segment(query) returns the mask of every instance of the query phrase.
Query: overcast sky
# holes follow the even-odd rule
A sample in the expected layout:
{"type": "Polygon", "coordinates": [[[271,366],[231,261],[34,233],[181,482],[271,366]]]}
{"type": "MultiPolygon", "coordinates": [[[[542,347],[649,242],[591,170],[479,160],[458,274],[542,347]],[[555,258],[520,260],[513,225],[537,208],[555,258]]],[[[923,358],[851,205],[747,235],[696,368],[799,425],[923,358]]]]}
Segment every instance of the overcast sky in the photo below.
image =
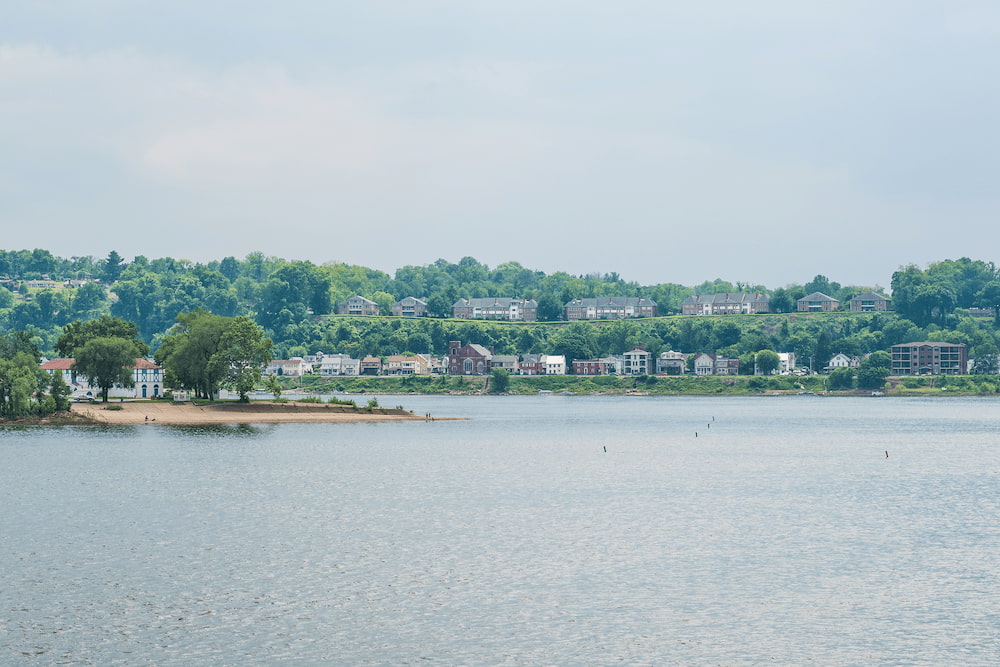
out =
{"type": "Polygon", "coordinates": [[[1000,259],[1000,132],[1000,3],[974,0],[703,1],[477,0],[238,1],[0,0],[0,248],[46,248],[60,256],[168,256],[202,262],[257,251],[285,258],[360,264],[385,270],[471,256],[491,266],[510,260],[544,272],[619,272],[627,281],[692,284],[715,278],[776,286],[806,282],[819,272],[842,284],[887,285],[895,268],[949,258],[1000,259]]]}

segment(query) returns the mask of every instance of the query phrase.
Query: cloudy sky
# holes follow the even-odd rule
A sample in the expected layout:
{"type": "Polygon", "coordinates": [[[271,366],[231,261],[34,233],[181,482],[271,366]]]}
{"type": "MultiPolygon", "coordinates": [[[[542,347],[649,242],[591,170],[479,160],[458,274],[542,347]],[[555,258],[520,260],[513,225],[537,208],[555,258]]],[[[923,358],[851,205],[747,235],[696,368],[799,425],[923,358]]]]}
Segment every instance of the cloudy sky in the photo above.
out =
{"type": "Polygon", "coordinates": [[[636,0],[613,3],[587,0],[286,0],[282,1],[0,0],[0,219],[3,249],[46,248],[59,256],[123,254],[205,261],[257,251],[285,258],[355,263],[382,269],[472,256],[491,266],[511,260],[544,272],[618,272],[627,280],[692,284],[715,278],[777,286],[807,281],[819,272],[843,284],[886,285],[899,265],[962,257],[1000,261],[1000,131],[1000,4],[976,0],[841,0],[816,4],[799,0],[636,0]]]}

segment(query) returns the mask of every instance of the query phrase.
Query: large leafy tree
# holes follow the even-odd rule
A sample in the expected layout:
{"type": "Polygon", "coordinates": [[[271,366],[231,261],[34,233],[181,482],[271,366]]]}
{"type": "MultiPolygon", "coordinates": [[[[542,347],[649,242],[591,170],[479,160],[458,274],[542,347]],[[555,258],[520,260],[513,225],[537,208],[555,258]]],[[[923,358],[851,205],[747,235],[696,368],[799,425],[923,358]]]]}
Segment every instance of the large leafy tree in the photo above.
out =
{"type": "Polygon", "coordinates": [[[211,399],[219,388],[226,371],[211,362],[218,351],[223,335],[232,322],[231,318],[219,316],[200,309],[177,316],[177,323],[163,340],[153,359],[164,368],[167,385],[175,387],[181,387],[194,391],[196,397],[211,399]]]}
{"type": "Polygon", "coordinates": [[[39,406],[32,399],[47,379],[39,368],[39,351],[31,334],[25,331],[16,331],[6,335],[0,335],[0,417],[7,419],[23,417],[39,411],[39,406]]]}
{"type": "Polygon", "coordinates": [[[264,330],[245,315],[233,319],[222,335],[218,350],[213,356],[210,363],[216,371],[222,374],[222,384],[238,393],[242,402],[249,402],[248,394],[261,381],[263,370],[271,360],[272,341],[264,335],[264,330]]]}
{"type": "Polygon", "coordinates": [[[862,360],[859,366],[857,376],[857,383],[859,388],[870,389],[880,389],[884,385],[886,377],[890,376],[891,370],[891,355],[884,351],[878,351],[871,354],[862,360]]]}
{"type": "Polygon", "coordinates": [[[96,319],[85,321],[77,320],[66,325],[63,330],[55,345],[56,352],[64,357],[75,357],[77,349],[81,348],[90,340],[97,338],[122,338],[132,343],[137,351],[135,356],[146,356],[149,351],[149,346],[141,339],[137,325],[133,322],[121,318],[103,315],[96,319]]]}
{"type": "Polygon", "coordinates": [[[770,375],[774,373],[780,365],[780,358],[778,354],[772,350],[765,349],[757,352],[755,358],[755,365],[757,373],[761,375],[770,375]]]}
{"type": "Polygon", "coordinates": [[[103,402],[107,402],[110,388],[117,384],[127,387],[134,386],[134,376],[133,372],[136,358],[140,356],[140,348],[135,341],[119,337],[97,337],[89,340],[81,347],[75,348],[73,370],[87,378],[88,382],[99,389],[103,402]]]}

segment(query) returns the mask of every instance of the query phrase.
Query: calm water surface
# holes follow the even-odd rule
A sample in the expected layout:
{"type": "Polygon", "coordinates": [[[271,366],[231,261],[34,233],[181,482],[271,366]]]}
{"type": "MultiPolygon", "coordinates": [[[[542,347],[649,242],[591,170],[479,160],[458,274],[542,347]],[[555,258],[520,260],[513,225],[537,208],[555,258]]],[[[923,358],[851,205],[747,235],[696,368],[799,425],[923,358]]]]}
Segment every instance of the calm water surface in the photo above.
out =
{"type": "Polygon", "coordinates": [[[207,428],[141,427],[0,429],[0,663],[111,665],[376,664],[509,665],[642,664],[1000,665],[1000,402],[990,399],[543,397],[388,397],[419,413],[470,417],[464,422],[269,425],[207,428]]]}

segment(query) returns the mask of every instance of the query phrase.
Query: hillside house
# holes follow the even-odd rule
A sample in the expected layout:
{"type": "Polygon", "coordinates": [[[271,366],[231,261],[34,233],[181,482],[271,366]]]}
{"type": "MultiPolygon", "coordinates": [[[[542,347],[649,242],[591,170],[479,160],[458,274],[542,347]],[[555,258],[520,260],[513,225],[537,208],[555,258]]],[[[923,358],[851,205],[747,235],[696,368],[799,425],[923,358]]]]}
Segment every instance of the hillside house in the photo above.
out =
{"type": "Polygon", "coordinates": [[[359,295],[357,295],[337,304],[337,313],[343,315],[366,316],[376,316],[380,315],[380,310],[378,304],[359,295]]]}
{"type": "Polygon", "coordinates": [[[833,312],[839,310],[841,305],[839,300],[820,292],[815,292],[797,300],[797,312],[833,312]]]}
{"type": "Polygon", "coordinates": [[[657,317],[657,306],[655,302],[647,298],[635,297],[600,297],[592,298],[575,299],[564,305],[565,319],[569,321],[583,320],[624,319],[651,317],[657,317]]]}
{"type": "Polygon", "coordinates": [[[681,304],[681,313],[685,315],[721,315],[770,313],[769,295],[762,293],[720,293],[705,295],[692,295],[683,300],[681,304]]]}
{"type": "Polygon", "coordinates": [[[393,304],[391,309],[392,315],[402,317],[418,317],[427,316],[428,312],[426,300],[410,296],[403,299],[393,304]]]}
{"type": "Polygon", "coordinates": [[[892,311],[891,300],[884,296],[878,294],[871,291],[867,291],[849,300],[849,310],[853,312],[883,312],[892,311]]]}
{"type": "Polygon", "coordinates": [[[486,297],[480,298],[460,299],[453,304],[452,311],[453,317],[464,319],[485,319],[532,322],[537,321],[537,303],[534,299],[530,300],[506,297],[486,297]]]}

